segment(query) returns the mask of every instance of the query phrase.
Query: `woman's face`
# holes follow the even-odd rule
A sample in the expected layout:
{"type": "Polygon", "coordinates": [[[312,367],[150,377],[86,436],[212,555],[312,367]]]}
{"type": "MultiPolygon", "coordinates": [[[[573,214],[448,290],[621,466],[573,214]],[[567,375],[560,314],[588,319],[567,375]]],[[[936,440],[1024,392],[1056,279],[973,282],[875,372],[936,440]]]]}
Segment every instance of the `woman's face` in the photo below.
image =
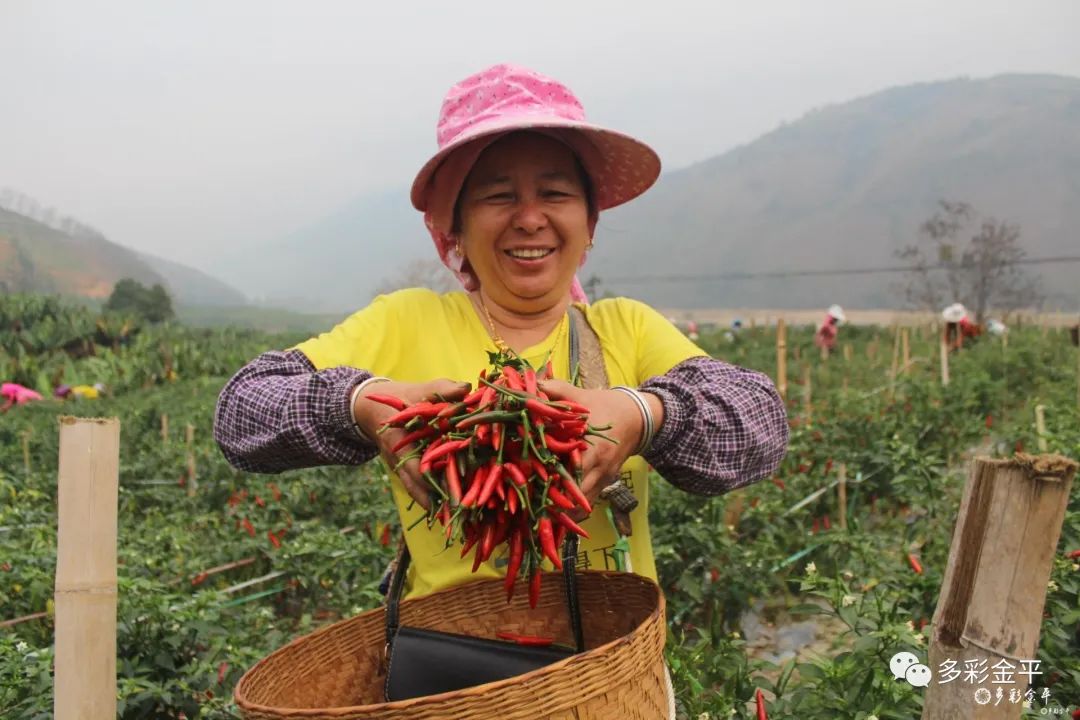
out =
{"type": "Polygon", "coordinates": [[[465,182],[460,199],[461,237],[465,254],[485,293],[502,307],[524,313],[538,312],[553,306],[566,296],[590,238],[587,197],[579,167],[572,152],[566,145],[543,135],[524,132],[511,134],[493,143],[481,154],[465,182]]]}

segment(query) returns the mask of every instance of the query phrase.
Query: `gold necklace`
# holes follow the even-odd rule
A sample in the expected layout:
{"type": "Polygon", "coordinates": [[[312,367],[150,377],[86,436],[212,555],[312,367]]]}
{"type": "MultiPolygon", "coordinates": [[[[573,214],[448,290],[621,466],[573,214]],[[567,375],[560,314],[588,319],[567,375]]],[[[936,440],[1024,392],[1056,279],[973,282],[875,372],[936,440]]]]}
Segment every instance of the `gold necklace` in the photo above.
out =
{"type": "MultiPolygon", "coordinates": [[[[480,306],[483,311],[489,326],[493,342],[499,351],[505,353],[513,352],[501,337],[497,330],[492,317],[481,295],[477,293],[480,306]]],[[[549,358],[561,340],[565,330],[568,326],[565,322],[566,318],[565,315],[563,321],[559,321],[561,326],[560,331],[553,344],[551,350],[548,354],[549,358]]]]}

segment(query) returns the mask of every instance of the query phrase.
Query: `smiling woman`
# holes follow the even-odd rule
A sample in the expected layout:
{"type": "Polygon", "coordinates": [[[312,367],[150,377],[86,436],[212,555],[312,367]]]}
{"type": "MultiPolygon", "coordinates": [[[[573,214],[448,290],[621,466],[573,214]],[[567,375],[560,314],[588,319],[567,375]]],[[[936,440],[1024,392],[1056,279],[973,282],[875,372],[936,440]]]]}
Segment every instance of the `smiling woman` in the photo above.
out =
{"type": "Polygon", "coordinates": [[[337,327],[290,350],[266,352],[239,371],[220,394],[214,434],[228,459],[244,471],[271,472],[323,464],[360,464],[381,455],[391,469],[390,484],[412,560],[405,581],[407,596],[415,597],[480,578],[501,578],[506,574],[504,553],[496,552],[476,565],[445,550],[443,529],[413,522],[412,504],[428,507],[430,489],[403,429],[378,430],[395,411],[386,402],[413,404],[437,394],[459,400],[494,351],[514,352],[536,368],[550,360],[554,375],[539,386],[551,398],[573,401],[588,410],[590,423],[609,426],[617,443],[592,444],[580,455],[581,489],[589,505],[603,503],[601,492],[621,479],[639,502],[631,514],[632,538],[604,510],[580,522],[586,533],[578,560],[587,568],[626,568],[656,580],[648,521],[650,464],[667,480],[689,492],[715,496],[768,476],[782,460],[788,436],[785,409],[769,377],[710,358],[653,308],[624,297],[588,303],[575,276],[592,245],[599,212],[635,198],[654,183],[661,168],[656,154],[639,140],[587,123],[581,105],[566,87],[531,70],[500,64],[455,84],[444,100],[437,130],[439,149],[417,174],[411,193],[443,262],[457,275],[465,290],[440,295],[425,289],[409,289],[379,297],[337,327]],[[598,370],[583,387],[570,384],[578,345],[591,347],[598,370]]]}

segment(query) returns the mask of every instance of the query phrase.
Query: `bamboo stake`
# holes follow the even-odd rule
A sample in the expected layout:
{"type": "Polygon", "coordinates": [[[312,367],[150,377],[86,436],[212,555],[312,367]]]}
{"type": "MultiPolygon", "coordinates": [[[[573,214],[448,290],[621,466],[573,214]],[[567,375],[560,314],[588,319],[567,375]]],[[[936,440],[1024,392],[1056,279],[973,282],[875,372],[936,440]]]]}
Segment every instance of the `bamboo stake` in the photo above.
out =
{"type": "Polygon", "coordinates": [[[902,367],[901,374],[908,375],[911,362],[909,336],[909,329],[905,326],[901,331],[902,363],[902,367]]]}
{"type": "Polygon", "coordinates": [[[167,414],[163,413],[161,416],[161,430],[160,430],[162,442],[163,444],[168,442],[169,430],[169,420],[167,414]]]}
{"type": "MultiPolygon", "coordinates": [[[[962,669],[968,662],[992,668],[1004,660],[1016,668],[1015,687],[1022,695],[1026,685],[1022,671],[1024,662],[1036,660],[1047,586],[1077,463],[1057,455],[1032,456],[1019,454],[1010,460],[975,459],[966,483],[935,613],[927,665],[936,671],[949,659],[962,669]]],[[[926,689],[922,720],[1011,720],[1021,717],[1021,703],[975,704],[971,684],[959,682],[939,683],[936,678],[926,689]]]]}
{"type": "Polygon", "coordinates": [[[1039,403],[1035,408],[1036,429],[1038,437],[1037,444],[1040,452],[1046,452],[1048,448],[1046,436],[1047,433],[1045,419],[1045,406],[1039,403]]]}
{"type": "Polygon", "coordinates": [[[845,362],[851,362],[852,358],[852,346],[846,342],[843,346],[843,354],[845,362]]]}
{"type": "Polygon", "coordinates": [[[895,395],[895,390],[900,354],[900,330],[898,326],[894,326],[894,337],[892,361],[889,377],[889,394],[891,400],[895,395]]]}
{"type": "Polygon", "coordinates": [[[57,561],[55,587],[55,661],[54,716],[59,720],[113,720],[117,713],[116,695],[117,531],[119,444],[120,422],[116,419],[84,419],[62,416],[60,423],[57,561]]]}
{"type": "Polygon", "coordinates": [[[30,429],[22,431],[21,435],[25,475],[31,475],[31,464],[29,443],[30,433],[30,429]]]}
{"type": "Polygon", "coordinates": [[[812,403],[811,372],[810,365],[808,364],[803,366],[803,393],[804,415],[805,421],[808,426],[812,423],[812,403]]]}
{"type": "Polygon", "coordinates": [[[821,350],[820,355],[822,362],[826,362],[829,357],[829,351],[828,346],[822,345],[820,349],[821,350]]]}
{"type": "Polygon", "coordinates": [[[846,464],[842,463],[839,466],[838,498],[839,512],[838,522],[841,530],[847,530],[847,504],[846,481],[846,464]]]}
{"type": "Polygon", "coordinates": [[[786,341],[786,326],[783,318],[778,318],[777,325],[776,345],[777,351],[777,389],[782,398],[786,400],[787,396],[786,341]]]}
{"type": "Polygon", "coordinates": [[[796,344],[793,348],[793,359],[797,362],[801,361],[801,346],[796,344]]]}
{"type": "Polygon", "coordinates": [[[941,382],[943,387],[949,385],[949,348],[947,343],[945,334],[943,333],[940,339],[940,353],[941,375],[941,382]]]}
{"type": "Polygon", "coordinates": [[[193,425],[189,424],[186,427],[187,463],[187,495],[192,498],[196,495],[198,488],[194,450],[193,446],[195,429],[193,425]]]}

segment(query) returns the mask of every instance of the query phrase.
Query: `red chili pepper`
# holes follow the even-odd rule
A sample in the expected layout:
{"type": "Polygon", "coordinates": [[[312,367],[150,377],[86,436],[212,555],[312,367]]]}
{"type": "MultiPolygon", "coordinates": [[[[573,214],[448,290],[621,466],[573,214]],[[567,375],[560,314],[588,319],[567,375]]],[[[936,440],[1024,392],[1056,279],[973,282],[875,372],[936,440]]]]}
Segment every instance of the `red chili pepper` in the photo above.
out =
{"type": "Polygon", "coordinates": [[[363,398],[392,407],[396,410],[401,411],[405,410],[407,406],[404,400],[395,396],[380,394],[368,394],[362,396],[363,398]]]}
{"type": "MultiPolygon", "coordinates": [[[[500,502],[506,502],[506,483],[501,478],[495,488],[495,494],[500,502]]],[[[499,517],[503,516],[501,513],[499,517]]]]}
{"type": "Polygon", "coordinates": [[[985,425],[986,429],[991,429],[993,426],[993,418],[992,414],[986,414],[985,425]]]}
{"type": "Polygon", "coordinates": [[[242,525],[245,530],[249,535],[251,537],[255,537],[256,533],[254,528],[252,524],[247,518],[242,519],[242,525]]]}
{"type": "Polygon", "coordinates": [[[391,540],[391,532],[390,525],[386,524],[383,528],[380,539],[380,545],[383,547],[389,547],[391,540]]]}
{"type": "Polygon", "coordinates": [[[217,673],[217,681],[219,685],[224,682],[226,673],[229,667],[228,663],[223,661],[219,665],[217,673]]]}
{"type": "Polygon", "coordinates": [[[761,689],[757,688],[755,694],[755,699],[757,720],[768,720],[766,712],[766,706],[761,689]]]}
{"type": "Polygon", "coordinates": [[[549,479],[549,474],[545,465],[537,458],[533,457],[530,462],[532,469],[543,482],[547,482],[549,479]]]}
{"type": "Polygon", "coordinates": [[[923,574],[923,568],[917,557],[912,553],[908,553],[907,558],[910,565],[913,571],[917,574],[923,574]]]}
{"type": "Polygon", "coordinates": [[[574,502],[569,498],[561,493],[554,485],[548,486],[547,495],[548,499],[557,507],[567,510],[573,510],[575,506],[574,502]]]}
{"type": "Polygon", "coordinates": [[[498,632],[496,636],[500,639],[511,641],[521,645],[539,647],[544,647],[549,646],[554,643],[554,638],[535,636],[522,635],[506,632],[498,632]]]}
{"type": "Polygon", "coordinates": [[[825,530],[831,530],[831,525],[830,518],[828,514],[826,514],[823,519],[823,525],[825,530]]]}
{"type": "Polygon", "coordinates": [[[514,515],[517,514],[519,498],[517,491],[508,491],[506,501],[507,510],[510,515],[514,515]]]}
{"type": "Polygon", "coordinates": [[[592,509],[591,504],[576,482],[569,474],[562,465],[558,465],[557,469],[562,479],[563,488],[567,491],[573,500],[587,513],[591,513],[592,509]]]}
{"type": "Polygon", "coordinates": [[[575,472],[583,470],[582,461],[582,452],[580,448],[576,447],[570,451],[568,461],[568,469],[575,472]]]}
{"type": "Polygon", "coordinates": [[[576,449],[583,450],[589,446],[581,440],[565,441],[561,441],[553,437],[549,434],[545,433],[545,443],[548,449],[554,452],[562,454],[567,454],[576,449]]]}
{"type": "Polygon", "coordinates": [[[473,525],[470,523],[463,526],[463,530],[465,538],[465,542],[460,553],[460,557],[464,558],[472,548],[478,541],[481,535],[476,531],[473,525]]]}
{"type": "Polygon", "coordinates": [[[436,416],[447,404],[443,403],[434,404],[426,402],[422,402],[412,406],[408,407],[392,416],[382,424],[386,426],[394,426],[403,424],[415,417],[430,419],[436,416]]]}
{"type": "Polygon", "coordinates": [[[786,490],[786,485],[782,479],[777,477],[773,477],[772,482],[781,490],[786,490]]]}
{"type": "Polygon", "coordinates": [[[462,491],[461,482],[456,455],[451,454],[448,458],[445,474],[447,485],[447,489],[452,505],[456,507],[461,503],[462,495],[462,491]]]}
{"type": "Polygon", "coordinates": [[[446,441],[441,443],[433,443],[424,453],[421,458],[421,467],[427,463],[431,463],[440,458],[449,455],[457,450],[468,446],[470,440],[466,438],[467,439],[446,441]]]}
{"type": "Polygon", "coordinates": [[[191,586],[197,586],[203,583],[208,577],[208,573],[202,572],[197,575],[191,580],[191,586]]]}
{"type": "Polygon", "coordinates": [[[260,496],[257,495],[254,497],[254,501],[258,507],[265,507],[265,502],[260,496]]]}
{"type": "Polygon", "coordinates": [[[549,359],[545,365],[544,369],[546,378],[551,379],[554,377],[552,363],[549,359]]]}
{"type": "Polygon", "coordinates": [[[567,528],[567,530],[573,532],[582,537],[588,539],[589,537],[587,532],[571,519],[562,513],[556,512],[551,512],[550,515],[555,521],[567,528]]]}
{"type": "Polygon", "coordinates": [[[511,600],[524,555],[525,539],[523,533],[525,528],[520,528],[511,533],[507,570],[506,577],[504,583],[508,602],[511,600]]]}
{"type": "Polygon", "coordinates": [[[543,553],[552,563],[556,569],[562,570],[562,561],[560,557],[554,541],[554,536],[551,519],[548,517],[543,517],[539,519],[538,528],[538,533],[543,553]]]}
{"type": "Polygon", "coordinates": [[[496,545],[495,541],[496,537],[496,526],[494,522],[489,522],[485,524],[481,537],[479,552],[480,557],[482,562],[487,560],[496,545]]]}
{"type": "Polygon", "coordinates": [[[536,395],[538,391],[536,372],[532,367],[526,367],[524,374],[525,392],[531,395],[536,395]]]}
{"type": "Polygon", "coordinates": [[[811,529],[812,534],[817,534],[819,531],[819,518],[815,517],[813,520],[812,531],[811,529]]]}
{"type": "Polygon", "coordinates": [[[280,501],[282,493],[276,484],[271,483],[267,486],[272,490],[273,499],[276,501],[280,501]]]}
{"type": "Polygon", "coordinates": [[[475,469],[469,487],[461,501],[462,505],[467,508],[479,505],[477,500],[486,483],[489,467],[485,465],[475,469]]]}
{"type": "Polygon", "coordinates": [[[534,569],[533,573],[529,579],[529,600],[530,608],[535,609],[537,606],[540,595],[541,587],[541,574],[538,569],[534,569]]]}
{"type": "Polygon", "coordinates": [[[502,371],[506,379],[506,384],[509,389],[520,392],[525,390],[525,384],[524,380],[518,371],[511,366],[507,365],[502,368],[502,371]]]}
{"type": "Polygon", "coordinates": [[[391,448],[391,452],[395,454],[417,441],[437,434],[438,430],[435,427],[425,426],[417,430],[407,434],[391,448]]]}
{"type": "Polygon", "coordinates": [[[560,405],[565,406],[570,411],[582,415],[587,415],[591,412],[589,408],[572,400],[564,399],[559,401],[560,405]]]}
{"type": "Polygon", "coordinates": [[[504,467],[491,461],[484,485],[480,491],[479,497],[477,499],[477,506],[484,507],[492,495],[496,486],[501,480],[504,467]]]}
{"type": "Polygon", "coordinates": [[[565,539],[567,532],[567,528],[561,524],[553,524],[555,537],[555,545],[558,549],[564,547],[565,539]]]}
{"type": "Polygon", "coordinates": [[[267,534],[269,540],[274,548],[280,548],[281,544],[279,540],[273,532],[274,531],[268,531],[267,534]]]}
{"type": "Polygon", "coordinates": [[[1080,549],[1076,549],[1068,553],[1066,557],[1073,560],[1080,560],[1080,549]]]}
{"type": "Polygon", "coordinates": [[[512,481],[517,485],[524,488],[527,484],[527,478],[518,465],[514,463],[504,463],[503,465],[505,473],[508,473],[512,481]]]}
{"type": "Polygon", "coordinates": [[[538,416],[551,419],[556,421],[567,420],[576,420],[576,416],[558,408],[558,407],[546,404],[540,400],[530,399],[525,402],[526,409],[538,416]]]}

